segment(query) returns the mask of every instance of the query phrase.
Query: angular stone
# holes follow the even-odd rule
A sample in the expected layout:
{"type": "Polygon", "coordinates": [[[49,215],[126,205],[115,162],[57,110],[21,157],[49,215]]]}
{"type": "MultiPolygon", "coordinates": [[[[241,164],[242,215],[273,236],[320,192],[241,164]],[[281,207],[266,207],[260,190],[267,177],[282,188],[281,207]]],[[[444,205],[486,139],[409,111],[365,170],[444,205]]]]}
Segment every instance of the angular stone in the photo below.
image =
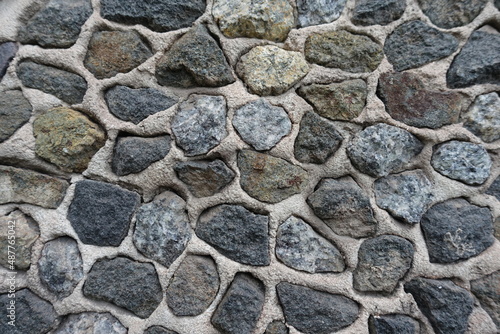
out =
{"type": "Polygon", "coordinates": [[[376,69],[384,57],[382,47],[367,36],[363,35],[353,34],[345,30],[340,30],[321,33],[315,33],[310,35],[307,39],[305,45],[305,53],[307,61],[331,68],[338,68],[345,71],[357,73],[362,72],[370,72],[376,69]]]}
{"type": "Polygon", "coordinates": [[[29,88],[38,89],[45,93],[50,94],[69,104],[77,104],[82,102],[87,89],[87,83],[84,78],[77,74],[53,67],[40,64],[30,61],[24,61],[18,64],[17,75],[23,85],[29,88]]]}
{"type": "Polygon", "coordinates": [[[66,107],[57,107],[49,110],[43,114],[37,117],[33,123],[33,133],[35,137],[35,153],[42,158],[54,164],[64,171],[69,172],[81,172],[87,169],[89,163],[94,155],[105,143],[106,139],[106,135],[100,126],[89,119],[85,114],[66,107]]]}
{"type": "Polygon", "coordinates": [[[415,334],[419,333],[419,323],[413,318],[409,316],[400,314],[390,314],[386,315],[370,315],[368,323],[369,323],[369,334],[415,334]]]}
{"type": "Polygon", "coordinates": [[[114,334],[127,334],[128,331],[119,320],[109,313],[84,312],[79,314],[71,314],[66,316],[54,334],[95,334],[99,333],[114,334]]]}
{"type": "Polygon", "coordinates": [[[184,182],[191,193],[196,197],[206,197],[211,196],[219,192],[230,183],[235,178],[235,173],[221,160],[216,159],[212,161],[204,160],[194,161],[178,162],[174,165],[174,169],[179,179],[184,182]]]}
{"type": "Polygon", "coordinates": [[[495,196],[497,199],[498,200],[500,201],[500,176],[498,176],[486,191],[485,193],[489,195],[495,196]]]}
{"type": "Polygon", "coordinates": [[[152,202],[144,204],[138,209],[135,216],[136,220],[135,228],[133,236],[133,241],[138,250],[145,256],[162,264],[168,267],[182,254],[191,238],[192,233],[189,222],[186,210],[186,204],[184,200],[170,191],[166,191],[155,198],[152,202]]]}
{"type": "Polygon", "coordinates": [[[257,150],[268,150],[275,146],[279,141],[291,131],[291,122],[286,112],[283,108],[274,106],[269,103],[265,99],[261,99],[248,103],[236,110],[232,122],[234,126],[243,140],[257,150]]]}
{"type": "Polygon", "coordinates": [[[307,198],[307,202],[317,216],[325,221],[325,222],[336,234],[349,236],[355,238],[359,238],[371,236],[376,233],[377,223],[374,217],[368,196],[357,184],[350,176],[337,179],[323,179],[317,186],[314,193],[307,198]]]}
{"type": "Polygon", "coordinates": [[[430,262],[435,263],[451,263],[477,256],[493,244],[495,240],[493,233],[493,221],[490,209],[470,204],[465,200],[460,198],[458,199],[452,199],[432,206],[422,217],[421,224],[429,255],[430,262]]]}
{"type": "Polygon", "coordinates": [[[264,154],[247,150],[243,150],[238,153],[238,165],[241,175],[240,180],[240,184],[244,191],[257,200],[270,203],[277,203],[293,195],[301,192],[307,184],[308,178],[307,171],[298,166],[296,166],[283,159],[264,154]]]}
{"type": "Polygon", "coordinates": [[[490,316],[496,325],[499,330],[500,328],[500,271],[496,271],[479,279],[471,281],[471,290],[474,295],[478,298],[483,308],[490,316]]]}
{"type": "Polygon", "coordinates": [[[166,291],[166,300],[167,304],[175,315],[180,316],[195,316],[201,314],[208,308],[215,298],[219,289],[219,277],[215,262],[211,257],[205,256],[189,255],[183,261],[175,273],[166,291]]]}
{"type": "Polygon", "coordinates": [[[478,96],[465,114],[461,115],[461,119],[465,122],[463,126],[487,143],[500,139],[500,99],[498,93],[493,92],[491,93],[478,96]]]}
{"type": "Polygon", "coordinates": [[[431,159],[431,164],[437,172],[452,179],[460,181],[470,185],[479,185],[484,183],[489,176],[492,163],[487,151],[482,146],[467,142],[453,140],[434,147],[434,152],[431,159]]]}
{"type": "Polygon", "coordinates": [[[118,246],[128,233],[129,225],[134,211],[140,202],[140,197],[137,193],[126,190],[118,186],[107,183],[89,180],[84,180],[76,183],[73,201],[69,207],[67,217],[78,236],[81,241],[85,244],[100,246],[118,246]]]}
{"type": "Polygon", "coordinates": [[[328,23],[331,23],[339,18],[345,6],[346,0],[297,0],[298,22],[300,27],[304,27],[328,23]]]}
{"type": "Polygon", "coordinates": [[[359,307],[357,303],[351,299],[344,296],[316,290],[304,286],[291,284],[286,282],[281,282],[276,287],[279,300],[282,306],[287,323],[305,334],[325,334],[337,331],[352,324],[358,317],[359,307]]]}
{"type": "Polygon", "coordinates": [[[89,42],[87,53],[84,60],[84,66],[98,79],[110,78],[119,73],[125,73],[129,72],[144,62],[153,55],[150,48],[145,40],[135,31],[98,31],[94,32],[89,42]]]}
{"type": "Polygon", "coordinates": [[[188,100],[180,104],[179,108],[173,119],[171,127],[174,134],[176,142],[185,152],[185,156],[194,156],[206,153],[216,146],[227,136],[226,123],[226,102],[224,97],[220,96],[198,95],[194,94],[189,96],[188,100]]]}
{"type": "Polygon", "coordinates": [[[287,326],[282,322],[277,320],[271,321],[268,325],[264,334],[289,334],[289,330],[287,326]]]}
{"type": "Polygon", "coordinates": [[[252,93],[260,95],[279,95],[285,92],[303,78],[309,72],[309,66],[304,57],[300,52],[288,51],[272,45],[266,46],[258,46],[253,48],[246,54],[242,56],[237,66],[237,71],[252,93]]]}
{"type": "Polygon", "coordinates": [[[276,239],[276,257],[286,265],[292,268],[310,273],[329,272],[341,272],[345,270],[345,265],[343,257],[339,250],[329,241],[317,233],[303,220],[297,217],[291,216],[282,224],[278,227],[276,239]]]}
{"type": "Polygon", "coordinates": [[[225,256],[232,260],[245,264],[257,266],[264,266],[270,264],[269,249],[268,216],[254,213],[239,205],[222,204],[218,206],[213,207],[202,213],[198,221],[196,229],[196,234],[198,237],[212,246],[225,256]]]}
{"type": "Polygon", "coordinates": [[[144,333],[145,334],[178,334],[177,332],[170,330],[167,329],[161,326],[151,326],[153,327],[149,327],[144,333]]]}
{"type": "Polygon", "coordinates": [[[232,334],[251,334],[259,318],[264,304],[265,292],[265,288],[262,282],[251,275],[247,273],[237,273],[235,277],[218,306],[213,315],[211,321],[215,328],[223,333],[232,334]]]}
{"type": "Polygon", "coordinates": [[[3,78],[12,59],[13,59],[17,52],[18,48],[17,44],[14,42],[3,42],[5,43],[0,43],[0,80],[3,78]]]}
{"type": "Polygon", "coordinates": [[[9,138],[13,134],[30,119],[32,111],[32,107],[29,101],[24,96],[22,92],[18,90],[13,90],[11,91],[0,92],[0,142],[2,142],[9,138]]]}
{"type": "Polygon", "coordinates": [[[406,8],[406,0],[357,0],[356,2],[351,20],[354,24],[363,26],[376,25],[386,25],[401,18],[406,8]]]}
{"type": "Polygon", "coordinates": [[[78,38],[82,26],[92,13],[92,6],[90,0],[74,0],[70,1],[64,0],[50,0],[47,5],[30,18],[26,25],[21,27],[18,36],[20,42],[26,44],[38,44],[43,47],[67,48],[73,45],[78,38]]]}
{"type": "Polygon", "coordinates": [[[488,1],[486,0],[463,0],[459,1],[453,0],[418,0],[419,4],[422,10],[436,26],[447,29],[465,25],[473,21],[483,9],[488,1]]]}
{"type": "Polygon", "coordinates": [[[220,87],[233,83],[235,80],[231,68],[218,44],[210,34],[205,26],[201,25],[197,25],[178,40],[170,47],[160,59],[157,64],[155,74],[159,84],[166,86],[170,86],[186,88],[199,86],[216,87],[220,87]]]}

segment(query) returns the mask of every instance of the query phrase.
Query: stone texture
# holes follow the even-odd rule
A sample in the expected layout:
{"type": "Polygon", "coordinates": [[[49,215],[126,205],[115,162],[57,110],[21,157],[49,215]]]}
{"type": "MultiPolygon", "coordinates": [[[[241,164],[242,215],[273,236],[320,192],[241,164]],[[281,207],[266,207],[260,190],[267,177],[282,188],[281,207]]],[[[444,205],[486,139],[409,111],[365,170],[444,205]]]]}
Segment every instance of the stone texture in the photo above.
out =
{"type": "Polygon", "coordinates": [[[207,153],[216,146],[227,136],[226,123],[226,102],[224,97],[220,96],[199,95],[193,94],[185,102],[181,103],[173,119],[171,127],[174,134],[176,142],[184,151],[186,156],[193,156],[207,153]]]}
{"type": "Polygon", "coordinates": [[[466,113],[461,115],[461,119],[465,122],[463,126],[487,143],[500,139],[500,99],[498,93],[492,92],[493,93],[484,94],[477,97],[466,113]]]}
{"type": "Polygon", "coordinates": [[[18,49],[18,45],[14,42],[2,42],[4,43],[0,43],[0,80],[2,79],[6,72],[8,67],[9,67],[11,61],[14,57],[16,54],[18,49]]]}
{"type": "Polygon", "coordinates": [[[85,244],[100,246],[118,246],[128,233],[129,225],[134,211],[140,201],[140,197],[137,193],[126,190],[118,186],[107,183],[89,180],[84,180],[76,183],[73,200],[69,207],[67,217],[78,236],[81,241],[85,244]]]}
{"type": "Polygon", "coordinates": [[[97,334],[101,333],[112,334],[128,334],[127,328],[124,327],[121,322],[109,313],[85,312],[78,314],[71,314],[65,317],[62,323],[54,333],[55,334],[97,334]]]}
{"type": "Polygon", "coordinates": [[[88,274],[82,290],[84,295],[89,298],[109,302],[130,311],[139,317],[144,319],[149,317],[155,310],[162,300],[162,291],[156,270],[151,263],[145,263],[134,261],[125,257],[118,257],[111,259],[100,259],[95,262],[88,274]]]}
{"type": "Polygon", "coordinates": [[[500,176],[498,176],[486,191],[485,193],[489,195],[495,196],[497,199],[498,200],[500,201],[500,176]]]}
{"type": "Polygon", "coordinates": [[[10,91],[0,92],[0,142],[2,142],[9,138],[13,134],[30,119],[32,111],[32,107],[29,101],[24,96],[20,90],[14,90],[10,91]]]}
{"type": "Polygon", "coordinates": [[[486,0],[463,0],[459,1],[453,0],[418,0],[419,3],[422,10],[436,26],[447,29],[465,25],[473,21],[485,6],[488,1],[486,0]]]}
{"type": "Polygon", "coordinates": [[[145,334],[178,334],[177,332],[170,330],[167,329],[161,326],[151,326],[153,327],[149,327],[144,333],[145,334]]]}
{"type": "Polygon", "coordinates": [[[307,184],[308,180],[308,176],[305,170],[282,159],[269,155],[246,150],[238,152],[238,166],[240,170],[240,184],[244,191],[257,200],[270,203],[277,203],[293,195],[301,192],[307,184]]]}
{"type": "Polygon", "coordinates": [[[275,146],[279,141],[291,131],[292,124],[286,112],[283,108],[274,106],[269,103],[264,98],[246,104],[235,111],[232,122],[234,126],[243,140],[257,150],[268,150],[275,146]]]}
{"type": "Polygon", "coordinates": [[[303,220],[297,217],[291,216],[283,223],[278,228],[276,238],[276,257],[288,266],[295,269],[311,273],[330,272],[342,272],[345,268],[343,257],[339,250],[329,241],[317,233],[303,220]]]}
{"type": "Polygon", "coordinates": [[[289,334],[289,329],[283,322],[276,320],[269,323],[264,334],[289,334]]]}
{"type": "Polygon", "coordinates": [[[368,196],[357,184],[350,176],[337,179],[323,179],[317,186],[314,193],[307,198],[307,202],[317,216],[322,219],[336,234],[359,238],[371,236],[375,234],[377,228],[377,224],[375,220],[368,196]]]}
{"type": "Polygon", "coordinates": [[[429,254],[430,262],[435,263],[451,263],[477,256],[494,243],[495,239],[493,235],[493,220],[489,209],[487,208],[469,204],[466,200],[460,198],[458,199],[452,199],[432,206],[424,215],[421,221],[421,225],[429,254]]]}
{"type": "Polygon", "coordinates": [[[346,0],[297,0],[298,21],[299,27],[304,27],[328,23],[331,23],[339,18],[346,4],[346,0]]]}
{"type": "Polygon", "coordinates": [[[237,71],[252,93],[260,95],[279,95],[284,93],[304,77],[309,72],[309,66],[304,57],[300,52],[288,51],[272,45],[265,46],[259,46],[252,48],[249,52],[242,56],[237,66],[237,71]]]}
{"type": "Polygon", "coordinates": [[[471,290],[474,295],[478,298],[483,308],[490,316],[496,325],[499,330],[500,328],[500,271],[496,271],[479,279],[471,281],[471,290]]]}
{"type": "Polygon", "coordinates": [[[105,144],[106,138],[106,134],[98,124],[90,120],[85,114],[69,108],[63,107],[60,107],[51,109],[37,117],[33,123],[33,133],[35,137],[35,153],[40,157],[52,163],[64,171],[69,172],[81,172],[87,169],[89,163],[95,153],[105,144]]]}
{"type": "Polygon", "coordinates": [[[357,0],[353,11],[353,15],[351,19],[352,22],[357,25],[367,26],[372,25],[386,25],[401,18],[406,8],[406,0],[357,0]]]}
{"type": "Polygon", "coordinates": [[[400,314],[390,314],[386,315],[375,315],[377,316],[370,315],[368,323],[369,325],[369,334],[415,334],[419,333],[419,326],[418,321],[409,316],[400,314]]]}
{"type": "Polygon", "coordinates": [[[219,277],[215,262],[211,257],[205,256],[190,255],[185,258],[176,271],[166,291],[166,300],[167,304],[175,315],[180,316],[195,316],[201,314],[208,308],[215,298],[219,289],[219,277]]]}
{"type": "Polygon", "coordinates": [[[327,292],[315,290],[304,286],[291,284],[286,282],[282,282],[277,285],[277,293],[284,312],[285,317],[288,324],[296,328],[297,330],[306,334],[325,334],[337,331],[352,324],[358,317],[359,308],[356,302],[342,295],[331,294],[327,292]]]}
{"type": "Polygon", "coordinates": [[[232,260],[245,264],[257,266],[262,266],[269,265],[270,261],[269,252],[269,236],[268,229],[269,217],[266,215],[257,214],[239,205],[222,204],[211,208],[202,213],[198,221],[196,229],[196,235],[216,249],[222,254],[232,260]]]}
{"type": "Polygon", "coordinates": [[[218,44],[210,34],[205,26],[201,25],[197,25],[178,40],[169,48],[157,63],[155,75],[160,85],[187,88],[199,86],[216,87],[224,86],[233,83],[235,80],[231,68],[218,44]]]}
{"type": "Polygon", "coordinates": [[[152,202],[144,204],[138,209],[135,216],[136,222],[133,237],[133,241],[138,250],[145,256],[158,262],[168,267],[180,256],[185,249],[190,239],[192,234],[186,210],[186,204],[184,200],[170,191],[166,191],[155,198],[152,202]]]}

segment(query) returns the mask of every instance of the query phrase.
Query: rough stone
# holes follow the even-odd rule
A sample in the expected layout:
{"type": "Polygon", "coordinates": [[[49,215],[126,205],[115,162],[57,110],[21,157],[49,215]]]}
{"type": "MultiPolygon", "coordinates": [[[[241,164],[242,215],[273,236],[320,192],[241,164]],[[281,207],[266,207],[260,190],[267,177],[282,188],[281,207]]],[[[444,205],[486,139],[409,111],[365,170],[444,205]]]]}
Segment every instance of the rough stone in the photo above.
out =
{"type": "Polygon", "coordinates": [[[308,180],[308,176],[307,171],[282,159],[268,155],[247,150],[243,150],[238,153],[238,165],[241,174],[240,179],[240,184],[244,191],[254,198],[261,201],[271,203],[277,203],[293,195],[301,192],[307,184],[308,180]]]}
{"type": "Polygon", "coordinates": [[[328,23],[331,23],[339,18],[345,6],[346,0],[297,0],[298,21],[299,27],[304,27],[328,23]]]}
{"type": "Polygon", "coordinates": [[[85,244],[100,246],[118,246],[128,233],[129,225],[134,211],[140,201],[140,197],[137,193],[126,190],[118,186],[107,183],[89,180],[84,180],[76,183],[73,200],[69,207],[67,217],[78,236],[81,241],[85,244]]]}
{"type": "Polygon", "coordinates": [[[479,279],[471,281],[471,290],[474,295],[478,298],[483,308],[490,316],[496,325],[499,330],[500,328],[500,271],[496,271],[479,279]]]}
{"type": "Polygon", "coordinates": [[[498,176],[486,191],[486,194],[494,196],[500,201],[500,176],[498,176]]]}
{"type": "Polygon", "coordinates": [[[40,157],[52,163],[57,166],[62,170],[69,172],[81,172],[87,169],[89,163],[94,155],[105,143],[106,139],[106,135],[99,125],[92,121],[84,114],[69,108],[63,107],[57,107],[49,110],[43,114],[37,117],[33,123],[33,133],[35,137],[35,153],[40,157]]]}
{"type": "Polygon", "coordinates": [[[483,9],[488,1],[486,0],[463,0],[459,1],[451,0],[418,0],[419,3],[422,10],[436,26],[447,29],[465,25],[473,21],[483,9]]]}
{"type": "Polygon", "coordinates": [[[386,315],[370,315],[368,323],[369,323],[369,334],[415,334],[419,333],[419,326],[418,321],[409,316],[400,314],[390,314],[386,315]]]}
{"type": "Polygon", "coordinates": [[[464,199],[451,199],[433,206],[422,216],[421,225],[429,254],[430,263],[451,263],[470,258],[476,256],[492,245],[496,239],[493,236],[493,220],[489,209],[472,205],[464,199]]]}
{"type": "Polygon", "coordinates": [[[95,334],[99,333],[114,334],[128,334],[127,328],[125,328],[119,320],[109,313],[84,312],[79,314],[71,314],[65,317],[58,329],[53,334],[95,334]]]}
{"type": "Polygon", "coordinates": [[[13,90],[11,91],[0,92],[0,142],[2,142],[9,138],[13,134],[30,119],[32,111],[32,107],[29,101],[24,96],[22,92],[18,90],[13,90]]]}
{"type": "Polygon", "coordinates": [[[406,0],[357,0],[356,2],[351,20],[354,24],[363,26],[376,25],[386,25],[401,18],[406,8],[406,0]]]}
{"type": "Polygon", "coordinates": [[[161,326],[151,326],[153,327],[149,327],[144,333],[145,334],[178,334],[177,332],[167,329],[161,326]]]}
{"type": "Polygon", "coordinates": [[[291,122],[286,112],[283,108],[274,106],[269,103],[265,99],[261,99],[251,102],[243,106],[236,110],[232,122],[234,126],[243,140],[257,150],[268,150],[275,146],[279,141],[291,131],[291,122]]]}
{"type": "Polygon", "coordinates": [[[247,85],[250,91],[255,94],[262,95],[279,95],[285,92],[303,78],[309,72],[309,66],[304,57],[300,52],[288,51],[272,45],[258,46],[253,48],[246,54],[242,56],[237,66],[237,71],[239,75],[247,85]]]}
{"type": "Polygon", "coordinates": [[[3,42],[5,43],[0,43],[0,80],[2,79],[6,72],[8,67],[9,67],[11,60],[13,59],[17,52],[18,48],[17,44],[14,42],[3,42]]]}
{"type": "Polygon", "coordinates": [[[500,139],[500,99],[498,93],[493,92],[491,93],[478,96],[467,112],[460,117],[464,122],[464,127],[466,128],[487,143],[500,139]]]}
{"type": "Polygon", "coordinates": [[[367,36],[363,35],[353,34],[345,30],[340,30],[321,33],[314,33],[307,38],[305,45],[305,53],[307,61],[331,68],[338,68],[345,71],[357,73],[362,72],[370,72],[376,69],[384,57],[382,47],[367,36]]]}
{"type": "Polygon", "coordinates": [[[296,328],[297,330],[306,334],[325,334],[337,331],[352,324],[358,317],[359,308],[356,302],[344,296],[316,290],[303,286],[291,284],[286,282],[282,282],[277,285],[277,293],[284,312],[285,317],[288,324],[296,328]]]}
{"type": "Polygon", "coordinates": [[[167,304],[175,315],[180,316],[195,316],[201,314],[208,308],[215,298],[219,289],[219,277],[215,263],[211,257],[205,256],[188,255],[183,261],[175,273],[166,291],[166,300],[167,304]]]}
{"type": "Polygon", "coordinates": [[[499,241],[500,239],[500,217],[497,217],[497,218],[494,223],[494,235],[499,241]]]}
{"type": "Polygon", "coordinates": [[[289,329],[283,322],[276,320],[269,323],[264,334],[289,334],[289,329]]]}
{"type": "Polygon", "coordinates": [[[155,75],[160,85],[187,88],[199,86],[216,87],[224,86],[233,83],[235,80],[230,67],[222,51],[216,41],[211,37],[204,25],[198,25],[180,38],[171,47],[160,59],[157,64],[155,75]]]}
{"type": "Polygon", "coordinates": [[[213,207],[202,213],[198,221],[196,229],[196,234],[198,237],[212,246],[225,256],[232,260],[245,264],[257,266],[264,266],[269,265],[270,261],[269,250],[269,236],[268,229],[269,217],[266,215],[257,214],[239,205],[222,204],[218,206],[213,207]]]}

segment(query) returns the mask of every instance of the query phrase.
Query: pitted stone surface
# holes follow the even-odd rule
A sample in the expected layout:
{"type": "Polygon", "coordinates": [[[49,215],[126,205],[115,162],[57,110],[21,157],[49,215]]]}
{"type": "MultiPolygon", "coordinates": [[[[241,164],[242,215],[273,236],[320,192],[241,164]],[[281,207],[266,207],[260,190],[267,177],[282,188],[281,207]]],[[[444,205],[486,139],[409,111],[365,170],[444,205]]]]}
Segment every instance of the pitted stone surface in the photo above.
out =
{"type": "Polygon", "coordinates": [[[486,142],[491,142],[500,139],[500,99],[497,92],[490,93],[478,96],[465,114],[461,115],[461,118],[464,122],[464,127],[486,142]]]}
{"type": "Polygon", "coordinates": [[[406,0],[356,0],[352,18],[352,22],[357,25],[367,26],[372,25],[386,25],[400,18],[406,9],[406,0]]]}
{"type": "Polygon", "coordinates": [[[370,315],[369,320],[369,328],[370,334],[415,334],[419,333],[419,325],[417,321],[411,317],[406,315],[398,314],[389,314],[385,315],[370,315]]]}
{"type": "Polygon", "coordinates": [[[14,42],[2,42],[4,43],[0,43],[0,80],[3,78],[9,66],[11,61],[15,56],[17,52],[18,48],[18,45],[14,42]]]}
{"type": "Polygon", "coordinates": [[[447,29],[465,25],[473,21],[476,16],[482,11],[488,0],[463,0],[459,1],[451,0],[418,0],[419,3],[422,10],[436,26],[447,29]]]}
{"type": "Polygon", "coordinates": [[[86,312],[78,314],[71,314],[65,317],[61,324],[53,334],[96,334],[100,333],[113,334],[127,334],[128,332],[121,322],[109,313],[86,312]]]}
{"type": "Polygon", "coordinates": [[[264,334],[289,334],[289,329],[283,322],[276,320],[269,323],[264,334]]]}
{"type": "Polygon", "coordinates": [[[29,101],[24,96],[20,90],[13,90],[11,91],[0,92],[0,142],[3,142],[11,136],[30,119],[32,111],[32,107],[29,101]]]}
{"type": "Polygon", "coordinates": [[[346,0],[297,0],[298,22],[300,27],[304,27],[328,23],[331,23],[339,18],[346,4],[346,0]]]}
{"type": "Polygon", "coordinates": [[[500,201],[500,176],[498,176],[486,191],[486,194],[494,196],[500,201]]]}
{"type": "Polygon", "coordinates": [[[170,330],[167,329],[161,326],[151,326],[153,327],[149,327],[144,333],[145,334],[178,334],[177,332],[170,330]]]}
{"type": "Polygon", "coordinates": [[[479,279],[471,281],[471,290],[474,295],[478,298],[483,308],[490,316],[496,325],[499,330],[500,328],[500,271],[496,271],[479,279]]]}

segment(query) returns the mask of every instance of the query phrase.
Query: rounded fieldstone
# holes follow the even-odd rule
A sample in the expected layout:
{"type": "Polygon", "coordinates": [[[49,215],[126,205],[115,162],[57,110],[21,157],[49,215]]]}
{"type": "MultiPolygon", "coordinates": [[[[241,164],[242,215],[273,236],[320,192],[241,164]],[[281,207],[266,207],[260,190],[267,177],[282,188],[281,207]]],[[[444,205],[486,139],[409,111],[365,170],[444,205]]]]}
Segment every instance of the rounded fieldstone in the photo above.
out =
{"type": "Polygon", "coordinates": [[[268,325],[264,334],[289,334],[289,330],[287,326],[282,322],[277,320],[271,321],[268,325]]]}
{"type": "Polygon", "coordinates": [[[471,291],[479,300],[483,309],[489,314],[498,329],[500,329],[500,292],[499,288],[500,284],[500,270],[497,271],[470,282],[471,284],[471,291]]]}
{"type": "Polygon", "coordinates": [[[297,0],[298,21],[299,27],[304,27],[328,23],[330,23],[338,19],[342,13],[346,3],[346,0],[297,0]]]}
{"type": "Polygon", "coordinates": [[[500,99],[498,93],[493,92],[491,93],[485,94],[478,96],[465,114],[461,115],[461,118],[464,122],[464,127],[483,140],[488,143],[500,139],[500,99]]]}
{"type": "Polygon", "coordinates": [[[161,326],[151,326],[153,327],[149,327],[144,333],[145,334],[178,334],[177,332],[167,329],[161,326]]]}
{"type": "Polygon", "coordinates": [[[14,90],[10,91],[0,92],[0,143],[6,140],[11,136],[30,119],[32,111],[32,105],[24,96],[21,90],[14,90]]]}
{"type": "Polygon", "coordinates": [[[4,43],[0,43],[0,80],[3,78],[9,66],[11,61],[15,56],[17,52],[18,48],[18,47],[17,43],[13,42],[2,42],[4,43]]]}
{"type": "Polygon", "coordinates": [[[77,314],[71,314],[66,316],[54,334],[96,334],[100,333],[113,334],[127,334],[128,331],[119,320],[109,313],[84,312],[77,314]]]}
{"type": "Polygon", "coordinates": [[[411,317],[406,315],[400,314],[388,314],[384,315],[370,315],[368,322],[369,324],[369,334],[415,334],[420,333],[420,327],[418,321],[411,317]]]}
{"type": "Polygon", "coordinates": [[[363,26],[376,25],[386,25],[401,18],[406,8],[406,0],[356,0],[356,1],[351,20],[354,24],[363,26]]]}
{"type": "Polygon", "coordinates": [[[436,26],[447,29],[465,25],[473,21],[483,9],[488,1],[486,0],[462,0],[458,1],[454,0],[418,0],[420,6],[425,15],[427,15],[436,26]]]}

